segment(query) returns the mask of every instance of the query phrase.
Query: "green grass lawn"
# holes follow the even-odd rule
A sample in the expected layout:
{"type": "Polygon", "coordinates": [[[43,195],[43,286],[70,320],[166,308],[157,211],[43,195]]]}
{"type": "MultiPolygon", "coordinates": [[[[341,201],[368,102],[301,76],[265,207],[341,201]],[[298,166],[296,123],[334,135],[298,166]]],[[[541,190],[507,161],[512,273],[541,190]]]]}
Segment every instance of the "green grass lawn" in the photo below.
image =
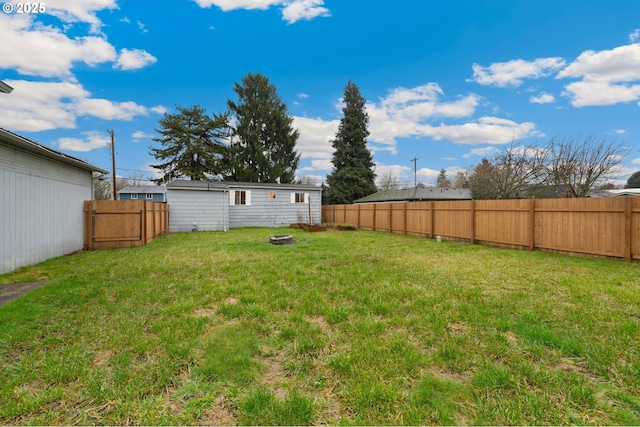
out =
{"type": "Polygon", "coordinates": [[[163,424],[259,424],[264,425],[329,424],[360,425],[443,424],[640,425],[640,264],[501,249],[376,232],[333,231],[314,233],[285,229],[240,229],[231,231],[169,234],[142,248],[75,254],[0,276],[0,283],[46,279],[47,285],[0,308],[0,424],[163,424]],[[270,234],[293,233],[296,244],[280,246],[267,244],[270,234]]]}

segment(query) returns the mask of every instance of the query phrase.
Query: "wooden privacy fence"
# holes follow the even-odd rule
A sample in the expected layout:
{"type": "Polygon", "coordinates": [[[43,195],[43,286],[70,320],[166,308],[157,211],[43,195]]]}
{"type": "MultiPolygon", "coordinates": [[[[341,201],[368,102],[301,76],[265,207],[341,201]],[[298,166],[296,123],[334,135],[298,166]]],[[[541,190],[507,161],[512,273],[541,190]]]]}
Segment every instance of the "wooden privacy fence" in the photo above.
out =
{"type": "Polygon", "coordinates": [[[628,261],[640,259],[640,197],[614,197],[607,198],[492,200],[382,203],[323,206],[323,222],[334,223],[345,223],[364,229],[385,231],[431,237],[440,236],[453,240],[466,241],[473,243],[490,243],[502,246],[532,250],[539,249],[609,257],[622,258],[628,261]]]}
{"type": "Polygon", "coordinates": [[[84,201],[84,250],[110,249],[143,246],[152,241],[155,237],[168,231],[169,205],[164,203],[130,200],[123,201],[103,200],[84,201]]]}

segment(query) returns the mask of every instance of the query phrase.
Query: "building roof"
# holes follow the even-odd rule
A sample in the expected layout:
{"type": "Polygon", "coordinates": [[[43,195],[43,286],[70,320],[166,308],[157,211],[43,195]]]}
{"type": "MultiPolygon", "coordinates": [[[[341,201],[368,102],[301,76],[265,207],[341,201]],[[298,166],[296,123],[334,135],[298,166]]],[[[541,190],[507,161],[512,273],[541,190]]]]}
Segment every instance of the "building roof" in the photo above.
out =
{"type": "Polygon", "coordinates": [[[146,193],[163,194],[167,192],[167,188],[163,186],[147,185],[140,185],[138,186],[127,186],[118,191],[118,194],[122,193],[129,194],[139,194],[146,193]]]}
{"type": "Polygon", "coordinates": [[[93,172],[108,173],[107,171],[74,157],[68,155],[45,146],[2,128],[0,128],[0,143],[53,160],[85,170],[93,172]]]}
{"type": "Polygon", "coordinates": [[[394,190],[380,191],[365,197],[356,200],[355,203],[397,202],[402,201],[440,200],[471,200],[471,193],[470,189],[461,189],[438,187],[428,187],[420,185],[416,187],[405,189],[398,189],[394,190]]]}
{"type": "Polygon", "coordinates": [[[203,181],[176,179],[166,185],[167,189],[175,189],[214,191],[224,191],[239,188],[243,189],[250,188],[258,188],[287,190],[288,189],[302,191],[321,191],[321,188],[313,185],[303,184],[291,184],[269,183],[240,182],[224,181],[203,181]]]}
{"type": "Polygon", "coordinates": [[[11,93],[13,90],[13,88],[7,84],[2,81],[0,81],[0,93],[11,93]]]}
{"type": "Polygon", "coordinates": [[[640,188],[631,188],[627,189],[620,189],[602,190],[589,193],[589,197],[610,197],[633,196],[640,196],[640,188]]]}

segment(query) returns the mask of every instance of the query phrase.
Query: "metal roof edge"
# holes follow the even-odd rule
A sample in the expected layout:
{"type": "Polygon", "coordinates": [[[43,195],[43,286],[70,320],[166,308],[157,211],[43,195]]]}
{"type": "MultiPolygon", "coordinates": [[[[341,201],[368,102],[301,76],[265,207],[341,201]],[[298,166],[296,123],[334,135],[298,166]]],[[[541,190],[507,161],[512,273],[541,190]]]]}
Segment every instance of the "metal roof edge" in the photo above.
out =
{"type": "Polygon", "coordinates": [[[105,174],[110,173],[108,171],[71,156],[65,154],[56,150],[47,147],[0,127],[0,142],[3,142],[18,149],[47,158],[58,161],[65,164],[74,166],[87,171],[98,172],[105,174]]]}

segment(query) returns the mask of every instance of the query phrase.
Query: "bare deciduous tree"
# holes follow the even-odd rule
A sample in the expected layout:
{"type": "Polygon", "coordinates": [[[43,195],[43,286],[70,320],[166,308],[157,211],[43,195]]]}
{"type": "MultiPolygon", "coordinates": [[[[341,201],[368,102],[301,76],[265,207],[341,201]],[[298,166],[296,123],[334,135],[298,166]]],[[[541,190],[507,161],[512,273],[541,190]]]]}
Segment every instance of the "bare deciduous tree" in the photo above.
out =
{"type": "Polygon", "coordinates": [[[547,151],[536,147],[528,146],[521,146],[517,147],[512,144],[501,153],[496,156],[493,163],[494,169],[493,177],[498,199],[514,199],[526,197],[529,187],[544,182],[546,174],[547,151]]]}
{"type": "Polygon", "coordinates": [[[384,191],[396,189],[400,188],[400,183],[398,177],[394,175],[391,171],[388,171],[382,175],[378,181],[378,187],[377,185],[379,191],[384,191]]]}
{"type": "Polygon", "coordinates": [[[578,197],[586,197],[590,190],[598,183],[602,183],[608,179],[613,171],[621,162],[624,156],[628,154],[628,150],[622,143],[615,140],[609,140],[605,137],[591,134],[584,137],[578,136],[564,137],[560,139],[552,138],[545,148],[548,154],[548,161],[547,165],[548,175],[546,182],[553,185],[565,184],[572,186],[578,197]]]}

